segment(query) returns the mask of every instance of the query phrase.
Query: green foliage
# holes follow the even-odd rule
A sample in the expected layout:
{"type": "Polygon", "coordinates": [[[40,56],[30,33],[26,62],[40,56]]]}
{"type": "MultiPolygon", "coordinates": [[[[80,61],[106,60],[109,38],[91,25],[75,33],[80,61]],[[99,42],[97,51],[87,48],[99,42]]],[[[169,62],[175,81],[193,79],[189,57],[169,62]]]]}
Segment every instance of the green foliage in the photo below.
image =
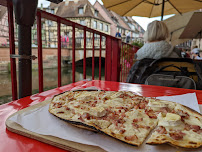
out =
{"type": "Polygon", "coordinates": [[[137,46],[141,48],[144,44],[144,43],[137,41],[133,41],[131,44],[135,46],[137,46]]]}

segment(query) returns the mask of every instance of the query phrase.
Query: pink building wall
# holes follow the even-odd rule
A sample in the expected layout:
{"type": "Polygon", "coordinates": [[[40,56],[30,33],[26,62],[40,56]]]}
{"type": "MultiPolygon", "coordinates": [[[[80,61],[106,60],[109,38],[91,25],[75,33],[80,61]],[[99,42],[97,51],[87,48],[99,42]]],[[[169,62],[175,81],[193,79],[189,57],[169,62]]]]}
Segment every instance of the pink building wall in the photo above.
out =
{"type": "Polygon", "coordinates": [[[105,16],[105,20],[111,24],[110,27],[111,30],[110,35],[115,36],[116,32],[116,24],[112,21],[110,16],[108,16],[108,15],[104,10],[98,1],[96,1],[94,5],[94,6],[99,12],[102,16],[105,16]]]}

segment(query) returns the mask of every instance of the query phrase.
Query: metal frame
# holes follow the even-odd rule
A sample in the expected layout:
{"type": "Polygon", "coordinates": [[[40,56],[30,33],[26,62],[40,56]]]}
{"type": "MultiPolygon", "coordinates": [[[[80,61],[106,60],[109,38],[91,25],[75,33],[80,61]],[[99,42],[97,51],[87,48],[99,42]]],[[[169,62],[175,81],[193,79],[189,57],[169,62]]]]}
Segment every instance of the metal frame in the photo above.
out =
{"type": "MultiPolygon", "coordinates": [[[[39,88],[39,92],[43,92],[43,58],[42,54],[43,50],[42,45],[42,41],[41,22],[42,18],[57,22],[58,46],[58,53],[57,51],[58,59],[58,87],[62,86],[61,81],[61,32],[60,28],[61,24],[67,25],[72,27],[72,82],[75,82],[75,51],[76,51],[75,46],[75,40],[76,36],[75,33],[75,29],[83,30],[84,34],[84,45],[83,74],[83,79],[86,79],[86,32],[89,32],[93,34],[92,61],[92,79],[94,79],[94,59],[95,53],[94,40],[95,34],[100,36],[100,40],[99,57],[99,80],[101,80],[101,60],[103,48],[102,47],[102,38],[106,39],[105,60],[105,81],[120,81],[124,82],[126,78],[130,68],[134,62],[133,57],[138,48],[129,44],[123,42],[119,39],[101,32],[92,29],[60,17],[41,10],[37,10],[36,18],[37,20],[37,30],[38,52],[38,58],[39,88]],[[123,50],[128,50],[126,51],[123,52],[123,50]],[[128,65],[129,62],[129,67],[128,65]],[[122,53],[121,52],[122,49],[122,53]]],[[[0,5],[8,7],[9,34],[10,48],[10,54],[15,54],[15,46],[14,41],[15,43],[14,35],[13,10],[12,3],[9,1],[0,0],[0,5]]],[[[17,91],[16,68],[16,62],[14,57],[10,59],[11,64],[11,68],[12,90],[12,99],[15,100],[17,99],[17,91]]]]}

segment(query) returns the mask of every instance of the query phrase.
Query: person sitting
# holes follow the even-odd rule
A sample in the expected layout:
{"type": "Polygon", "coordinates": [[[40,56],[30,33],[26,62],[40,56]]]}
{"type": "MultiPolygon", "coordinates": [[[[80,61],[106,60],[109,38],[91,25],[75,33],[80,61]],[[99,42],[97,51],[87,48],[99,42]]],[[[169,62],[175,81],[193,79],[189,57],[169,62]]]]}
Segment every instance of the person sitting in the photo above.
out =
{"type": "Polygon", "coordinates": [[[184,49],[182,49],[181,54],[182,58],[190,58],[189,54],[186,52],[189,52],[184,49]]]}
{"type": "Polygon", "coordinates": [[[199,50],[198,46],[194,46],[194,47],[191,52],[192,58],[193,59],[194,59],[198,58],[199,60],[200,56],[200,48],[199,50]]]}
{"type": "Polygon", "coordinates": [[[198,54],[193,54],[193,59],[196,60],[202,60],[202,56],[201,58],[198,54]]]}
{"type": "Polygon", "coordinates": [[[150,23],[149,23],[147,27],[147,30],[144,35],[144,39],[146,42],[142,48],[140,48],[136,54],[135,58],[138,60],[140,60],[144,58],[158,59],[163,58],[180,58],[181,56],[181,52],[177,49],[168,43],[166,40],[168,38],[169,34],[168,28],[167,27],[165,23],[160,21],[154,21],[150,23]]]}
{"type": "Polygon", "coordinates": [[[121,38],[121,33],[118,31],[117,30],[115,37],[121,38]]]}
{"type": "Polygon", "coordinates": [[[127,32],[126,37],[126,43],[129,43],[130,41],[130,32],[127,32]]]}

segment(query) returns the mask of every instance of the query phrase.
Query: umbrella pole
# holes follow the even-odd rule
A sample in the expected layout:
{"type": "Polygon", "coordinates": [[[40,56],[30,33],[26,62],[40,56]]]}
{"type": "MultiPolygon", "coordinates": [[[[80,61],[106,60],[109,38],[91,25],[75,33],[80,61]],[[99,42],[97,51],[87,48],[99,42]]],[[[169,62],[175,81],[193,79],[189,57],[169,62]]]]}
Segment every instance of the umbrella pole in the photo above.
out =
{"type": "Polygon", "coordinates": [[[19,78],[18,76],[19,84],[19,98],[22,98],[28,96],[32,94],[32,60],[31,31],[31,27],[33,26],[37,9],[38,0],[31,0],[31,2],[27,0],[12,0],[15,14],[15,20],[18,25],[19,25],[18,32],[18,48],[19,52],[17,56],[19,59],[19,65],[18,63],[19,70],[19,78]]]}
{"type": "Polygon", "coordinates": [[[165,0],[163,0],[162,5],[161,17],[161,21],[163,21],[164,12],[164,8],[165,0]]]}

